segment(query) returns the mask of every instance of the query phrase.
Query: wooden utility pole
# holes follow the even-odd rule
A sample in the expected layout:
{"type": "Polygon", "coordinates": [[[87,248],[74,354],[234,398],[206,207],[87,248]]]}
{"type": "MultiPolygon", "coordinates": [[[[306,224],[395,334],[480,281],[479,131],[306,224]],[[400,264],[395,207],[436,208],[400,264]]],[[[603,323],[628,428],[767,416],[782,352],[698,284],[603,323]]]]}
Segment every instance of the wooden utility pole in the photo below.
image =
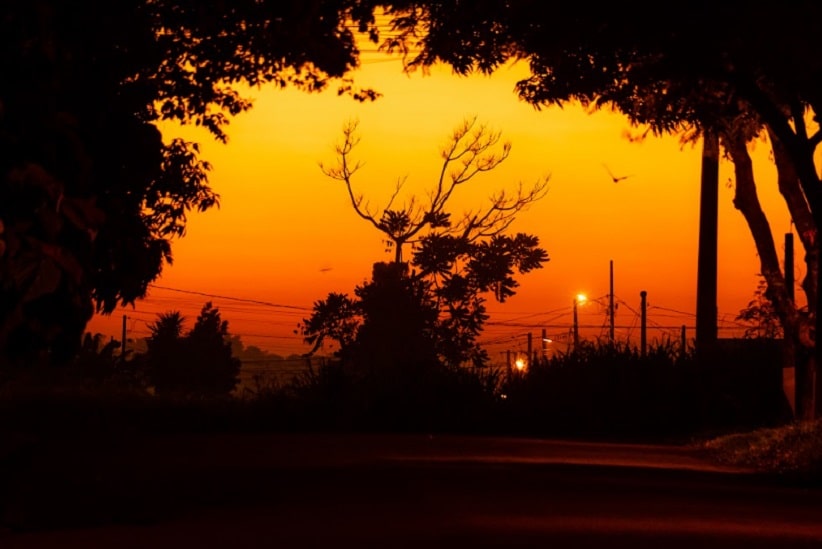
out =
{"type": "Polygon", "coordinates": [[[575,297],[573,303],[573,340],[574,350],[577,350],[579,346],[579,332],[578,309],[578,299],[579,298],[575,297]]]}
{"type": "Polygon", "coordinates": [[[615,342],[615,316],[614,293],[614,264],[613,260],[610,260],[610,280],[609,303],[609,319],[610,323],[609,328],[609,341],[612,346],[615,342]]]}
{"type": "Polygon", "coordinates": [[[126,357],[126,344],[127,322],[127,315],[123,315],[122,324],[122,329],[121,352],[121,360],[124,364],[126,357]]]}
{"type": "Polygon", "coordinates": [[[644,290],[640,292],[641,302],[641,316],[640,339],[640,348],[641,356],[645,357],[647,353],[647,303],[646,298],[648,293],[644,290]]]}
{"type": "Polygon", "coordinates": [[[719,137],[714,131],[706,130],[703,136],[703,145],[701,173],[699,224],[696,320],[696,350],[701,351],[713,346],[717,339],[717,274],[718,205],[719,137]]]}
{"type": "Polygon", "coordinates": [[[546,360],[548,355],[548,343],[547,332],[545,328],[543,328],[541,332],[542,340],[542,354],[543,360],[546,360]]]}
{"type": "Polygon", "coordinates": [[[532,333],[528,331],[527,338],[527,354],[529,366],[531,362],[533,357],[533,343],[532,338],[533,340],[532,333]]]}

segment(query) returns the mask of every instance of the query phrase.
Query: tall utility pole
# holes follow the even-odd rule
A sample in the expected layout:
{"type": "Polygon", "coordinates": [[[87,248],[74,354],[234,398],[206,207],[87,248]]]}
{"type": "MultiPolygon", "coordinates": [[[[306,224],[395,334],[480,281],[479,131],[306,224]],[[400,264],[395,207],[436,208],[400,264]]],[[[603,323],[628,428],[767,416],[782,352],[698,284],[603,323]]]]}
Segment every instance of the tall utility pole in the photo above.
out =
{"type": "Polygon", "coordinates": [[[543,328],[541,333],[542,339],[542,354],[543,360],[546,360],[548,356],[548,341],[547,332],[545,328],[543,328]]]}
{"type": "Polygon", "coordinates": [[[641,342],[640,344],[641,356],[645,357],[647,353],[647,302],[646,298],[648,293],[644,290],[640,292],[641,302],[641,315],[640,338],[641,342]]]}
{"type": "Polygon", "coordinates": [[[533,360],[533,337],[531,332],[527,332],[527,350],[528,364],[530,365],[533,360]]]}
{"type": "Polygon", "coordinates": [[[127,321],[127,315],[123,315],[122,324],[122,329],[121,352],[121,361],[125,363],[126,353],[126,343],[127,321]]]}
{"type": "Polygon", "coordinates": [[[718,205],[719,137],[714,131],[706,130],[703,136],[703,145],[701,175],[699,224],[696,319],[696,346],[698,351],[713,346],[717,339],[717,274],[718,205]]]}
{"type": "Polygon", "coordinates": [[[579,332],[578,309],[578,299],[579,298],[575,297],[573,303],[573,340],[574,350],[577,350],[579,346],[579,332]]]}
{"type": "Polygon", "coordinates": [[[612,346],[615,341],[615,316],[614,293],[614,264],[613,260],[610,260],[610,280],[609,303],[609,317],[610,321],[609,330],[609,341],[612,346]]]}

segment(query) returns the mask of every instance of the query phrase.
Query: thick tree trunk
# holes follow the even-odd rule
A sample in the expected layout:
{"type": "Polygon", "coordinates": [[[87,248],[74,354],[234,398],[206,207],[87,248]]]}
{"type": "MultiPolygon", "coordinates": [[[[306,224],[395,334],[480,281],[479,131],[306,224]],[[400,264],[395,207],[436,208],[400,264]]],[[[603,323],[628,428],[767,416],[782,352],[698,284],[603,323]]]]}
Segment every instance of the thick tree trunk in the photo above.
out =
{"type": "Polygon", "coordinates": [[[805,294],[809,312],[801,316],[800,331],[797,338],[802,352],[796,354],[795,369],[795,388],[796,418],[803,420],[811,420],[815,417],[814,402],[814,368],[807,363],[813,356],[813,337],[811,331],[812,327],[808,319],[811,313],[816,311],[817,295],[818,260],[819,256],[816,247],[816,239],[817,231],[809,205],[802,190],[799,179],[788,151],[772,130],[768,128],[774,159],[777,169],[778,187],[787,205],[799,238],[805,252],[806,273],[801,285],[805,294]]]}
{"type": "MultiPolygon", "coordinates": [[[[735,79],[737,90],[751,105],[767,126],[770,132],[778,138],[791,161],[812,216],[815,229],[822,220],[822,182],[816,168],[814,153],[817,143],[816,138],[809,138],[805,122],[807,98],[797,96],[789,105],[790,111],[786,112],[784,103],[776,104],[772,95],[763,90],[755,79],[743,77],[735,79]]],[[[813,344],[813,360],[809,361],[808,378],[813,380],[811,398],[813,403],[814,417],[822,417],[822,402],[817,398],[822,380],[817,374],[817,366],[822,364],[822,345],[813,344]]],[[[810,322],[814,328],[811,336],[816,344],[816,333],[822,333],[822,315],[818,314],[821,296],[818,290],[822,281],[822,269],[817,268],[810,274],[815,282],[814,299],[808,303],[810,322]]],[[[813,244],[808,249],[815,250],[811,258],[815,261],[819,256],[820,240],[813,231],[813,244]]],[[[819,109],[822,105],[810,103],[815,116],[822,115],[819,109]]]]}
{"type": "Polygon", "coordinates": [[[767,295],[783,323],[783,328],[798,334],[799,316],[795,306],[789,297],[772,233],[767,217],[762,209],[758,198],[751,159],[744,138],[726,138],[726,146],[734,163],[736,186],[734,205],[744,216],[754,239],[760,261],[761,273],[768,284],[767,295]]]}
{"type": "Polygon", "coordinates": [[[811,210],[800,185],[800,181],[787,150],[771,129],[768,130],[777,171],[778,188],[784,198],[805,253],[806,275],[801,283],[809,308],[814,311],[817,301],[816,294],[816,280],[818,265],[818,254],[815,246],[817,231],[811,210]]]}
{"type": "MultiPolygon", "coordinates": [[[[736,182],[734,205],[743,215],[753,236],[760,261],[761,272],[767,283],[766,295],[773,305],[783,327],[784,340],[788,353],[796,356],[801,363],[804,357],[809,357],[810,353],[794,353],[795,349],[802,344],[806,347],[812,346],[810,339],[800,340],[802,320],[788,291],[780,264],[770,225],[758,199],[752,164],[744,135],[725,136],[724,143],[734,163],[736,182]]],[[[804,377],[801,381],[802,389],[796,401],[797,417],[808,418],[813,410],[812,394],[808,391],[813,387],[804,377]]],[[[803,362],[796,370],[806,377],[808,369],[803,362]]]]}

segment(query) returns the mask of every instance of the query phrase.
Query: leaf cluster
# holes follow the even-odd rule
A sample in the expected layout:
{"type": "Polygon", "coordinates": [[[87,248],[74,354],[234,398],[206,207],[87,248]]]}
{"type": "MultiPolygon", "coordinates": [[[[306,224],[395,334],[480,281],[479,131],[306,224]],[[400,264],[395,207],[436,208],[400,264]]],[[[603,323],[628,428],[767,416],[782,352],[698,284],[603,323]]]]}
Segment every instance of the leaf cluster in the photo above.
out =
{"type": "Polygon", "coordinates": [[[160,314],[156,322],[149,325],[151,334],[147,341],[147,353],[143,358],[150,383],[159,395],[207,397],[224,396],[233,391],[239,380],[240,360],[233,356],[227,321],[221,319],[220,311],[209,302],[204,305],[191,330],[184,334],[184,318],[177,310],[160,314]]]}
{"type": "Polygon", "coordinates": [[[406,70],[423,69],[444,61],[460,74],[475,72],[489,73],[511,61],[524,61],[530,65],[531,75],[516,85],[519,96],[537,107],[574,101],[596,108],[616,108],[638,124],[650,124],[655,131],[670,132],[689,125],[712,126],[745,110],[759,99],[786,106],[797,97],[818,106],[822,67],[820,46],[805,38],[819,34],[822,6],[812,1],[793,2],[778,9],[701,1],[693,2],[672,17],[667,12],[647,10],[642,16],[620,4],[602,4],[591,10],[547,10],[534,0],[476,0],[464,2],[393,1],[388,9],[393,31],[381,42],[386,50],[404,53],[406,70]]]}
{"type": "Polygon", "coordinates": [[[187,0],[127,0],[101,5],[47,0],[35,2],[12,0],[4,3],[0,26],[0,202],[0,352],[5,355],[14,341],[26,341],[54,356],[70,356],[94,310],[108,313],[145,295],[149,283],[172,261],[171,240],[184,235],[188,213],[218,206],[220,197],[208,186],[209,163],[201,159],[196,143],[164,139],[156,127],[164,120],[201,126],[219,141],[227,141],[226,127],[231,117],[252,107],[252,101],[240,93],[241,86],[292,86],[305,91],[318,91],[338,80],[341,91],[362,100],[376,98],[377,92],[357,89],[345,75],[358,65],[357,33],[375,33],[372,13],[351,0],[303,2],[274,0],[204,3],[187,0]],[[66,352],[51,353],[57,345],[66,347],[66,352]]]}

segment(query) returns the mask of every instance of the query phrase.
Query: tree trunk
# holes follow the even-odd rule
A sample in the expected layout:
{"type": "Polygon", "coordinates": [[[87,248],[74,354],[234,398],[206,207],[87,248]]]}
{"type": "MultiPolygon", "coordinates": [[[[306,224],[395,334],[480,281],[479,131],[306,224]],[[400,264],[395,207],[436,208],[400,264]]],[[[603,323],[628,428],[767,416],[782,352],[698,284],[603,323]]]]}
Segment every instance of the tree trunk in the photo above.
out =
{"type": "MultiPolygon", "coordinates": [[[[783,327],[784,339],[788,352],[797,356],[800,363],[803,357],[809,357],[810,353],[791,353],[800,343],[800,326],[802,322],[785,283],[770,225],[758,199],[752,164],[744,134],[724,136],[724,143],[733,161],[736,181],[734,205],[743,215],[753,236],[760,261],[761,272],[767,284],[766,296],[773,305],[783,327]]],[[[801,386],[801,392],[796,402],[797,417],[807,418],[813,409],[812,393],[807,390],[813,387],[803,378],[797,381],[801,386]]],[[[796,363],[797,371],[806,377],[808,368],[803,364],[796,363]]],[[[812,346],[812,340],[801,341],[807,347],[812,346]]]]}
{"type": "Polygon", "coordinates": [[[800,181],[788,152],[782,143],[770,128],[768,130],[777,171],[778,188],[784,198],[799,238],[805,251],[806,275],[801,284],[809,307],[814,308],[817,300],[815,283],[818,266],[818,254],[815,246],[817,231],[811,210],[800,185],[800,181]]]}
{"type": "MultiPolygon", "coordinates": [[[[809,205],[801,188],[799,179],[788,151],[769,126],[768,131],[777,169],[778,187],[787,205],[799,238],[805,252],[806,273],[802,285],[809,311],[815,311],[817,299],[816,282],[818,275],[818,254],[815,243],[817,231],[809,205]]],[[[795,371],[796,418],[803,420],[811,420],[814,416],[814,387],[813,368],[807,362],[812,357],[813,339],[811,332],[811,325],[808,321],[809,314],[800,314],[800,323],[797,348],[804,351],[796,354],[795,371]]]]}

